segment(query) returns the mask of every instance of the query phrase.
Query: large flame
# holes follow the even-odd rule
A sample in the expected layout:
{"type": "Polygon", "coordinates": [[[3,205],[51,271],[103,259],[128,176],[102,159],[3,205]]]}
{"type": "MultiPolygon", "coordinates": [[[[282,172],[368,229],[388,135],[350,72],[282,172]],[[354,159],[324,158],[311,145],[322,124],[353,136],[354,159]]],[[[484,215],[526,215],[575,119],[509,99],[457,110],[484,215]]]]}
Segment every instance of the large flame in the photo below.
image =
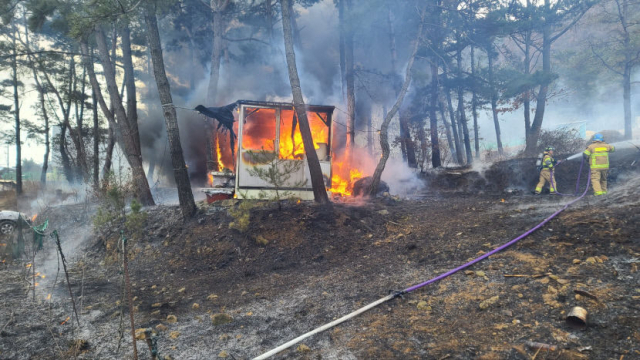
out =
{"type": "Polygon", "coordinates": [[[335,155],[332,164],[332,187],[328,190],[335,194],[339,194],[343,196],[351,196],[353,191],[353,184],[359,179],[363,177],[363,172],[355,166],[352,165],[352,161],[349,161],[349,157],[346,153],[339,157],[335,155]]]}
{"type": "MultiPolygon", "coordinates": [[[[288,159],[303,160],[305,152],[297,115],[294,119],[295,109],[288,110],[284,109],[280,111],[280,124],[276,123],[276,110],[267,108],[255,108],[245,107],[246,118],[243,125],[242,134],[242,142],[239,147],[242,150],[277,152],[281,159],[288,159]],[[277,142],[279,146],[276,150],[276,131],[279,124],[280,135],[277,142]]],[[[363,177],[363,172],[354,163],[346,152],[339,156],[328,148],[330,142],[327,121],[327,114],[308,111],[307,114],[314,146],[322,162],[332,158],[332,185],[329,191],[344,196],[351,196],[354,182],[363,177]]],[[[221,171],[225,168],[235,170],[234,160],[231,155],[228,137],[217,133],[216,152],[218,167],[217,171],[221,171]]],[[[208,182],[213,185],[213,176],[208,174],[208,182]]],[[[238,122],[235,123],[237,133],[238,122]]]]}
{"type": "MultiPolygon", "coordinates": [[[[297,121],[293,130],[294,124],[293,118],[294,110],[283,110],[281,113],[280,136],[280,157],[286,159],[303,159],[305,151],[299,125],[297,121]]],[[[315,150],[320,149],[320,144],[328,144],[328,128],[317,113],[307,112],[307,114],[315,150]]]]}

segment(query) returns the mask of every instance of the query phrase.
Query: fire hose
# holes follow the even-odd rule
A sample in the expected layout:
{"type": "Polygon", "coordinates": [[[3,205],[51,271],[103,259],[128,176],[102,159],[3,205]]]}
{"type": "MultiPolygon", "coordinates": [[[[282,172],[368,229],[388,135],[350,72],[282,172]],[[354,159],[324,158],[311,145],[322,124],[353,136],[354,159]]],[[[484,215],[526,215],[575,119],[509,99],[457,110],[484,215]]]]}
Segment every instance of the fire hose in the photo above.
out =
{"type": "MultiPolygon", "coordinates": [[[[507,248],[531,234],[546,224],[570,206],[582,199],[588,192],[591,175],[589,172],[585,191],[575,199],[572,200],[534,227],[514,239],[475,259],[449,271],[424,282],[417,284],[400,291],[392,292],[388,295],[357,310],[334,321],[319,327],[296,338],[256,357],[252,360],[257,360],[266,359],[282,351],[287,349],[303,340],[344,322],[368,310],[388,301],[414,291],[452,275],[485,259],[507,248]]],[[[579,186],[580,174],[578,176],[577,189],[579,186]]],[[[580,168],[580,172],[582,172],[584,160],[580,168]]]]}

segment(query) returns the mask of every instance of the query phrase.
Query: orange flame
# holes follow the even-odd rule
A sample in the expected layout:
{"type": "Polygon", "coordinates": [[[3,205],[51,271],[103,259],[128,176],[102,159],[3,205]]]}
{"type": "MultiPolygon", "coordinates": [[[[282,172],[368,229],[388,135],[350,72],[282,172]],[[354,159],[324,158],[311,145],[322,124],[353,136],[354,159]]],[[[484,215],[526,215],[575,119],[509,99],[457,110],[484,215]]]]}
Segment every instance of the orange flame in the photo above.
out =
{"type": "Polygon", "coordinates": [[[33,221],[34,223],[37,218],[38,214],[34,214],[31,219],[32,223],[33,221]]]}
{"type": "Polygon", "coordinates": [[[64,325],[70,320],[70,316],[68,316],[64,321],[60,323],[60,325],[64,325]]]}
{"type": "Polygon", "coordinates": [[[5,243],[0,243],[0,246],[7,246],[7,244],[5,243]]]}
{"type": "Polygon", "coordinates": [[[218,168],[217,171],[221,171],[225,168],[224,167],[221,150],[220,145],[220,141],[216,141],[216,152],[218,168]]]}
{"type": "Polygon", "coordinates": [[[32,264],[30,263],[29,263],[25,265],[27,269],[28,268],[31,268],[32,264]]]}
{"type": "Polygon", "coordinates": [[[50,300],[52,295],[50,294],[49,293],[46,299],[46,300],[50,300]]]}
{"type": "Polygon", "coordinates": [[[363,172],[355,167],[350,165],[347,159],[347,155],[343,155],[342,158],[334,157],[332,165],[332,187],[328,190],[335,194],[339,194],[343,196],[352,196],[353,184],[358,180],[364,176],[363,172]]]}

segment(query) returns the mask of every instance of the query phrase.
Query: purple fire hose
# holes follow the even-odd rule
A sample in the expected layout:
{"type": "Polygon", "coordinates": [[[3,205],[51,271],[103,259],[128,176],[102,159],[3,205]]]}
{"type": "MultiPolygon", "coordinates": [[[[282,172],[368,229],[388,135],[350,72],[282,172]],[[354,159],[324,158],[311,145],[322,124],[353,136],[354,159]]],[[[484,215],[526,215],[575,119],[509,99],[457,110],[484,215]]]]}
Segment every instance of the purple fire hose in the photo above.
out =
{"type": "Polygon", "coordinates": [[[587,193],[589,189],[589,183],[591,176],[590,172],[588,175],[587,185],[585,190],[580,196],[566,204],[563,208],[559,209],[536,226],[514,239],[487,253],[467,263],[427,281],[410,287],[402,291],[401,293],[408,293],[440,280],[481,261],[492,255],[503,250],[529,235],[546,224],[548,222],[572,205],[584,197],[587,193]]]}
{"type": "MultiPolygon", "coordinates": [[[[550,216],[533,228],[516,238],[485,254],[463,265],[422,283],[410,287],[404,290],[393,292],[388,295],[353,312],[331,322],[306,333],[259,356],[252,360],[263,360],[277,354],[282,351],[307,338],[344,322],[368,310],[402,295],[416,290],[438,281],[456,273],[461,270],[479,262],[496,253],[503,250],[529,235],[546,224],[552,219],[585,196],[588,192],[591,175],[589,171],[586,190],[580,196],[566,204],[550,216]]],[[[579,174],[578,181],[581,178],[579,174]]],[[[580,187],[578,182],[577,187],[580,187]]]]}

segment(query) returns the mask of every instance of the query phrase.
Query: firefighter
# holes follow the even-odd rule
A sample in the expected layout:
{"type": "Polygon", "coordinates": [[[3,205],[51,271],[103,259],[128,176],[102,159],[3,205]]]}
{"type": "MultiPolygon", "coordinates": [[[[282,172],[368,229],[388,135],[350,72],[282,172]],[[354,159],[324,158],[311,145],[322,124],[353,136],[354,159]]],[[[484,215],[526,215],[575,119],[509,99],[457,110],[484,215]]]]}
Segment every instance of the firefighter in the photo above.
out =
{"type": "Polygon", "coordinates": [[[607,194],[607,179],[609,167],[609,153],[615,151],[615,147],[604,142],[603,134],[598,133],[594,135],[592,143],[589,145],[583,153],[583,155],[588,161],[591,171],[591,182],[593,189],[594,195],[598,196],[607,194]]]}
{"type": "Polygon", "coordinates": [[[555,148],[551,147],[547,147],[544,152],[541,163],[539,166],[539,181],[535,189],[534,194],[538,195],[541,194],[543,188],[547,182],[549,182],[550,188],[550,193],[554,194],[556,191],[556,185],[555,174],[553,174],[554,166],[558,163],[553,157],[555,148]]]}

